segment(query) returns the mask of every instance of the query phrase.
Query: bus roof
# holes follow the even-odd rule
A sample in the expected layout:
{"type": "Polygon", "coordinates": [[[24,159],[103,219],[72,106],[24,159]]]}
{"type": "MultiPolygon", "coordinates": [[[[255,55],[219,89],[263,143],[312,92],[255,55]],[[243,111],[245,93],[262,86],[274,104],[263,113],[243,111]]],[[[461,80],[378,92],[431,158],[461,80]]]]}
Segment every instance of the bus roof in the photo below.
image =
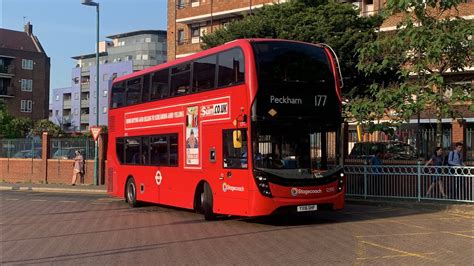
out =
{"type": "MultiPolygon", "coordinates": [[[[239,46],[243,44],[245,45],[251,42],[276,41],[294,42],[301,43],[305,43],[300,41],[280,39],[256,38],[249,39],[238,39],[231,41],[219,46],[215,47],[181,58],[154,66],[149,67],[145,69],[129,74],[117,78],[112,82],[119,82],[138,76],[154,72],[161,69],[177,65],[213,54],[220,51],[239,46]]],[[[318,44],[312,44],[318,46],[318,44]]]]}

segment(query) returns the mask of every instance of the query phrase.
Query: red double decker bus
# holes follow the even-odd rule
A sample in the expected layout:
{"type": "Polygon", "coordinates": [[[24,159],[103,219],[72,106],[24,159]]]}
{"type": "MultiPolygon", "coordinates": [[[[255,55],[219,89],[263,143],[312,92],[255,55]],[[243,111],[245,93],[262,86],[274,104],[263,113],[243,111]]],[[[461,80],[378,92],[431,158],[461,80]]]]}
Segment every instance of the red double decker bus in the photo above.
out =
{"type": "Polygon", "coordinates": [[[340,209],[344,207],[344,179],[341,160],[341,80],[336,56],[328,46],[283,40],[263,39],[245,39],[231,42],[178,60],[153,67],[116,79],[112,86],[109,112],[108,179],[108,193],[123,198],[134,208],[138,202],[148,202],[197,210],[210,220],[219,214],[243,216],[260,216],[282,211],[304,212],[325,209],[340,209]]]}

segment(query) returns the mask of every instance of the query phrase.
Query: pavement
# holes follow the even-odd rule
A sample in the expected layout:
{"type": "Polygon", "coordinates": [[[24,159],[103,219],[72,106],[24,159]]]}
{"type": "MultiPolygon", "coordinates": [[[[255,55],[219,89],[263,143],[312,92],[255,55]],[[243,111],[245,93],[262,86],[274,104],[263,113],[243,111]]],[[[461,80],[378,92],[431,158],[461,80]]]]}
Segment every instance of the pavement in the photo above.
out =
{"type": "MultiPolygon", "coordinates": [[[[457,213],[470,215],[474,215],[474,204],[470,203],[462,203],[443,201],[433,201],[425,200],[418,202],[413,200],[393,199],[385,199],[373,198],[365,199],[358,197],[347,197],[345,201],[349,204],[377,206],[385,206],[427,210],[442,211],[453,213],[457,213]]],[[[12,183],[0,182],[0,190],[12,190],[44,192],[87,193],[102,194],[106,194],[106,185],[101,185],[97,186],[93,185],[77,184],[74,187],[69,184],[47,184],[25,183],[12,183]]]]}
{"type": "Polygon", "coordinates": [[[50,192],[56,192],[79,193],[97,193],[106,194],[106,186],[104,185],[94,186],[96,185],[77,184],[73,186],[69,184],[50,184],[28,183],[12,183],[0,182],[0,190],[18,190],[27,191],[50,192]]]}

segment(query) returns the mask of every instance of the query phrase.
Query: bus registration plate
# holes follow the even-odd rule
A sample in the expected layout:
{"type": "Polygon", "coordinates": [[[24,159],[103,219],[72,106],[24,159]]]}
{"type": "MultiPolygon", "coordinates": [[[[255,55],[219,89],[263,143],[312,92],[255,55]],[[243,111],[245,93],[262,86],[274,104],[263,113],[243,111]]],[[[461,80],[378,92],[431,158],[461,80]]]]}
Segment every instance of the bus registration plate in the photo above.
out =
{"type": "Polygon", "coordinates": [[[315,211],[317,210],[317,205],[306,205],[302,206],[297,206],[297,212],[315,211]]]}

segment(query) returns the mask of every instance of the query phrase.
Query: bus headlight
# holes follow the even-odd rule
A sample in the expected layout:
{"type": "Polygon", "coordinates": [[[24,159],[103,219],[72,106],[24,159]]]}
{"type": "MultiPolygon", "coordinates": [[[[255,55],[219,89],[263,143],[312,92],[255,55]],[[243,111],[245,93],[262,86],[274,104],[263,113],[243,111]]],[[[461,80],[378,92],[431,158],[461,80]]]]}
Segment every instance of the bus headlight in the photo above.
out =
{"type": "Polygon", "coordinates": [[[344,182],[344,173],[340,173],[340,175],[338,181],[338,192],[342,191],[343,190],[344,182]]]}
{"type": "Polygon", "coordinates": [[[259,190],[262,195],[267,197],[271,198],[272,196],[269,184],[267,178],[264,174],[264,173],[259,171],[255,171],[254,174],[256,183],[259,190]]]}

